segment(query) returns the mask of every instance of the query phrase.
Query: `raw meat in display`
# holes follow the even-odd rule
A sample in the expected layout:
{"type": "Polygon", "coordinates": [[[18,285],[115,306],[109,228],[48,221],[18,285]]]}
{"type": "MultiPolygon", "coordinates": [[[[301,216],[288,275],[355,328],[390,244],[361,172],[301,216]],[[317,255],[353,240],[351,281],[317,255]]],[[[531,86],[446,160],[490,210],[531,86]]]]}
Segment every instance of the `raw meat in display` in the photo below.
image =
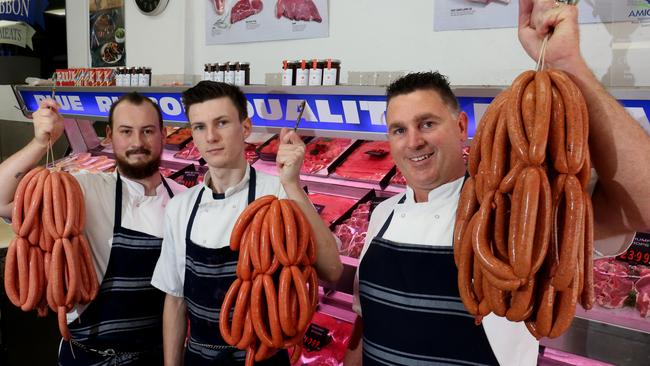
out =
{"type": "Polygon", "coordinates": [[[650,316],[650,275],[646,275],[638,280],[635,284],[635,288],[637,293],[635,306],[638,311],[642,317],[646,317],[650,316]]]}
{"type": "Polygon", "coordinates": [[[317,366],[342,366],[346,350],[352,330],[352,324],[319,312],[315,312],[310,325],[303,339],[303,349],[300,358],[291,366],[300,366],[304,365],[317,366]],[[318,340],[311,336],[318,333],[318,340]]]}
{"type": "MultiPolygon", "coordinates": [[[[275,161],[277,153],[279,148],[280,142],[278,136],[276,136],[268,142],[260,151],[260,159],[267,161],[275,161]]],[[[311,137],[301,136],[302,141],[307,141],[311,137]]]]}
{"type": "Polygon", "coordinates": [[[341,241],[341,247],[339,251],[340,254],[355,258],[359,258],[364,245],[369,222],[371,207],[371,201],[358,205],[349,218],[335,228],[334,233],[341,241]]]}
{"type": "Polygon", "coordinates": [[[394,164],[392,157],[390,155],[389,143],[386,141],[367,141],[358,146],[346,160],[335,170],[335,174],[341,177],[378,182],[390,171],[394,164]]]}
{"type": "Polygon", "coordinates": [[[278,19],[283,16],[289,19],[299,21],[313,21],[321,23],[322,19],[316,6],[312,0],[279,0],[276,4],[276,16],[278,19]]]}
{"type": "Polygon", "coordinates": [[[108,156],[93,156],[89,153],[80,153],[71,155],[55,163],[54,166],[59,168],[63,171],[73,173],[81,171],[85,171],[93,173],[104,172],[111,172],[115,166],[115,160],[107,157],[108,156]]]}
{"type": "Polygon", "coordinates": [[[263,4],[261,0],[240,0],[231,8],[231,24],[233,24],[244,19],[245,19],[262,11],[263,7],[263,4]]]}
{"type": "Polygon", "coordinates": [[[596,303],[603,307],[613,309],[619,308],[623,307],[625,302],[634,286],[634,282],[628,271],[630,267],[627,263],[608,258],[594,261],[594,289],[596,297],[596,303]]]}
{"type": "Polygon", "coordinates": [[[258,146],[254,144],[248,143],[246,143],[245,153],[245,157],[248,163],[251,164],[258,160],[259,156],[256,150],[258,146]]]}
{"type": "Polygon", "coordinates": [[[392,178],[391,177],[390,184],[402,185],[405,186],[407,183],[405,178],[399,169],[398,167],[396,173],[392,178]]]}
{"type": "Polygon", "coordinates": [[[176,171],[176,170],[168,168],[162,167],[159,168],[161,174],[165,177],[167,178],[177,172],[176,171]]]}
{"type": "Polygon", "coordinates": [[[189,142],[185,147],[174,155],[175,158],[197,161],[201,158],[200,154],[198,150],[193,142],[189,142]]]}
{"type": "Polygon", "coordinates": [[[352,144],[352,140],[345,138],[321,138],[323,137],[315,139],[306,145],[306,151],[303,164],[301,168],[301,173],[315,173],[325,168],[348,147],[352,144]]]}
{"type": "Polygon", "coordinates": [[[323,206],[323,210],[319,213],[321,217],[328,226],[333,222],[340,217],[356,203],[356,199],[317,193],[310,193],[309,195],[310,201],[316,205],[323,206]]]}

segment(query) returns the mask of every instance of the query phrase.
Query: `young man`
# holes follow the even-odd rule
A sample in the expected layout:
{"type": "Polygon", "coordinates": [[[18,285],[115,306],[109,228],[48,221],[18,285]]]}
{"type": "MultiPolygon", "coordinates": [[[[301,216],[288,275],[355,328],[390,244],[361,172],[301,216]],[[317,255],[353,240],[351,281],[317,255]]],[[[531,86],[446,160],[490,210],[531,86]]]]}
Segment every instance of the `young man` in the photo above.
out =
{"type": "MultiPolygon", "coordinates": [[[[281,143],[276,160],[280,178],[253,170],[244,157],[245,140],[251,133],[252,125],[247,113],[246,97],[237,87],[227,84],[208,81],[203,81],[183,93],[183,100],[195,144],[209,168],[203,184],[195,186],[170,201],[165,213],[165,233],[162,252],[154,273],[152,284],[166,293],[164,316],[164,345],[166,365],[190,365],[243,365],[245,353],[226,344],[220,336],[218,323],[220,307],[226,292],[236,277],[235,272],[238,254],[229,248],[229,237],[236,220],[246,206],[259,197],[270,194],[294,200],[302,210],[312,226],[317,245],[318,257],[316,267],[319,277],[327,281],[336,281],[343,271],[333,235],[321,220],[299,183],[299,173],[305,151],[304,143],[295,132],[283,130],[280,137],[281,143]],[[188,314],[189,320],[189,339],[183,356],[188,314]]],[[[289,365],[287,352],[279,352],[270,359],[260,364],[289,365]]]]}
{"type": "MultiPolygon", "coordinates": [[[[523,322],[513,323],[492,314],[484,318],[482,326],[475,326],[473,317],[466,312],[458,295],[452,240],[456,210],[465,172],[461,150],[467,138],[467,116],[461,111],[445,77],[437,73],[419,73],[405,76],[387,88],[387,124],[391,153],[407,182],[407,192],[381,203],[372,214],[358,275],[355,297],[355,309],[359,315],[354,339],[350,343],[345,365],[443,364],[458,365],[533,365],[537,364],[538,342],[529,334],[523,322]]],[[[645,183],[649,174],[635,170],[640,158],[647,163],[650,158],[650,140],[642,129],[602,87],[587,68],[579,52],[576,9],[546,1],[529,1],[520,1],[520,39],[532,57],[536,57],[541,41],[551,26],[555,28],[548,44],[546,63],[567,72],[583,91],[589,107],[591,156],[600,179],[593,196],[594,210],[597,218],[595,234],[599,245],[615,243],[627,233],[650,228],[650,189],[645,183]],[[613,211],[627,220],[605,220],[613,211]]]]}
{"type": "MultiPolygon", "coordinates": [[[[185,188],[160,176],[159,167],[164,139],[161,112],[157,105],[136,92],[124,95],[110,108],[107,135],[111,138],[117,165],[115,173],[81,174],[74,175],[83,190],[87,217],[85,232],[91,247],[98,279],[101,285],[97,298],[86,306],[78,306],[67,315],[72,338],[70,342],[62,341],[59,354],[59,365],[149,365],[162,363],[162,316],[164,294],[152,287],[150,281],[162,244],[162,221],[164,208],[169,199],[185,188]]],[[[39,162],[46,152],[49,140],[56,141],[63,132],[63,121],[55,101],[46,99],[34,114],[35,137],[29,144],[0,165],[0,216],[11,217],[13,195],[22,176],[39,162]]]]}

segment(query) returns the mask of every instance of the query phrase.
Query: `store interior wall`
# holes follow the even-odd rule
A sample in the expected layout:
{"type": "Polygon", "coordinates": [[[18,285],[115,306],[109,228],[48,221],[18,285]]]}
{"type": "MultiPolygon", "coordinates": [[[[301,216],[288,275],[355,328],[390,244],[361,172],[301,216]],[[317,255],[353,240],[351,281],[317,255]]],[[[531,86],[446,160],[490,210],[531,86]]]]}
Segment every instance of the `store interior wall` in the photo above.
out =
{"type": "MultiPolygon", "coordinates": [[[[434,2],[421,0],[404,2],[381,0],[329,1],[330,21],[330,34],[328,38],[205,46],[205,13],[211,5],[209,0],[189,1],[170,1],[166,10],[158,16],[148,17],[138,12],[133,1],[126,1],[127,61],[128,66],[152,66],[154,74],[176,75],[191,74],[200,75],[205,62],[246,61],[251,62],[251,83],[263,84],[265,73],[280,72],[281,60],[307,58],[337,58],[342,60],[342,82],[347,81],[347,71],[405,71],[438,70],[449,76],[454,85],[508,85],[520,71],[534,67],[533,61],[525,54],[518,42],[515,28],[501,29],[433,32],[434,2]]],[[[637,23],[615,23],[611,24],[585,24],[581,26],[582,52],[589,65],[606,86],[650,86],[650,76],[647,67],[650,56],[650,26],[637,23]]],[[[87,0],[68,2],[67,12],[69,66],[89,66],[87,0]]]]}

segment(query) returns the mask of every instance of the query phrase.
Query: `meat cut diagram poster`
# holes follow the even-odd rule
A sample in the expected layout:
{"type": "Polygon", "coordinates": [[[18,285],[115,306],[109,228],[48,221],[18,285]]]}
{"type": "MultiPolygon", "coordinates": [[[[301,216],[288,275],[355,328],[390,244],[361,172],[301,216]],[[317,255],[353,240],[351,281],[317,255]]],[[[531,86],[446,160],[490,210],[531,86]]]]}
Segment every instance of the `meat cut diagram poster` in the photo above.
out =
{"type": "MultiPolygon", "coordinates": [[[[496,28],[509,28],[516,27],[518,22],[518,0],[435,0],[433,29],[437,31],[496,28]]],[[[650,0],[580,0],[577,5],[579,9],[579,23],[637,22],[650,25],[650,0]]]]}
{"type": "Polygon", "coordinates": [[[264,41],[329,37],[329,23],[328,0],[204,0],[206,8],[206,45],[264,41]]]}

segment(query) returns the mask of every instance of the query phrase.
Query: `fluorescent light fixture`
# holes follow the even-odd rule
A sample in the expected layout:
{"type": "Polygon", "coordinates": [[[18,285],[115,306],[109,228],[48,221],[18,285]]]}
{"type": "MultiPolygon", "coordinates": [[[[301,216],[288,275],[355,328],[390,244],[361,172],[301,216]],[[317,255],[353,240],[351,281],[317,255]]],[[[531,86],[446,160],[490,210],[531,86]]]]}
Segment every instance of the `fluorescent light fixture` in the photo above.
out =
{"type": "Polygon", "coordinates": [[[61,8],[59,9],[53,9],[45,11],[45,13],[57,16],[64,16],[66,15],[66,11],[65,8],[61,8]]]}

